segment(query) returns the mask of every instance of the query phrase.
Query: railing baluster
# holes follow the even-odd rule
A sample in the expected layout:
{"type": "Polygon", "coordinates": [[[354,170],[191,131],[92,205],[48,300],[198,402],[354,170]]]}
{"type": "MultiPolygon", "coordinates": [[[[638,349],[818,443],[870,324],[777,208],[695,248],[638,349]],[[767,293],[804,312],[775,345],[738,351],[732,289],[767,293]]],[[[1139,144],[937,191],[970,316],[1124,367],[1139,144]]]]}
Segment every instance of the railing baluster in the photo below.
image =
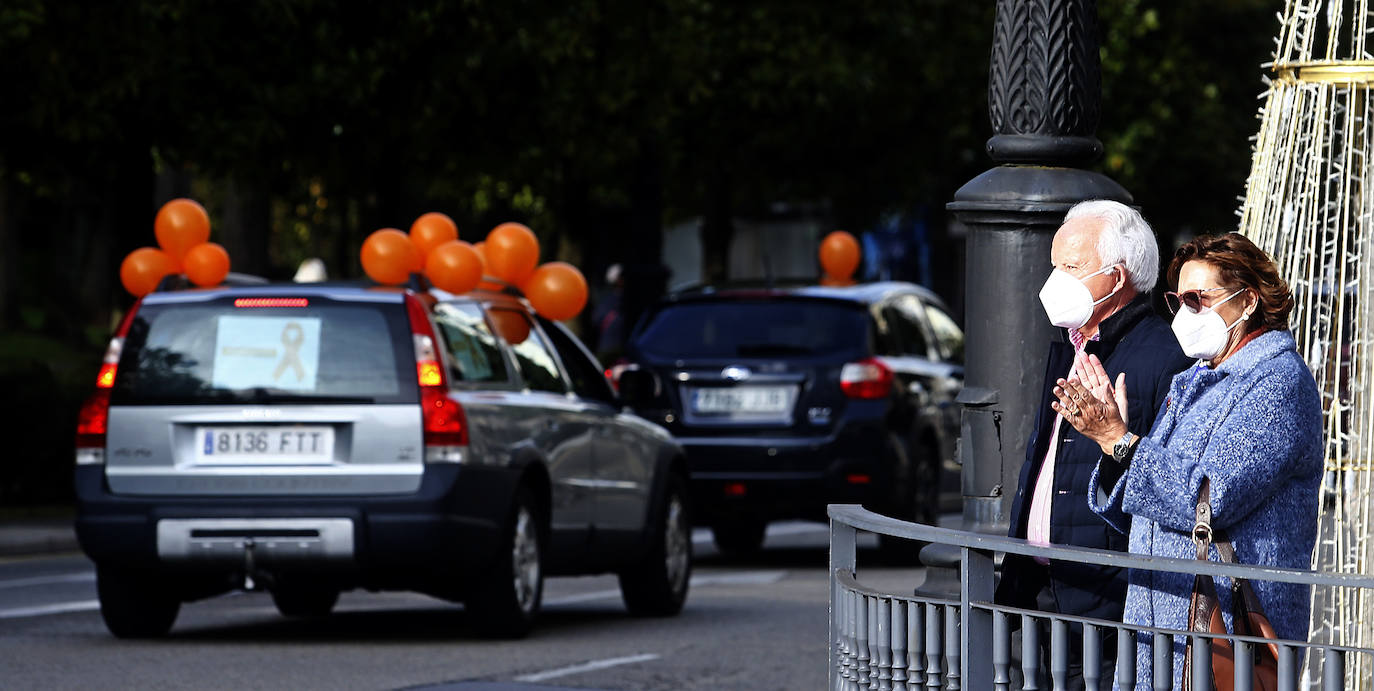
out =
{"type": "Polygon", "coordinates": [[[1023,614],[1021,617],[1022,621],[1022,659],[1023,691],[1039,691],[1040,661],[1039,636],[1039,624],[1033,616],[1023,614]]]}
{"type": "Polygon", "coordinates": [[[1054,691],[1068,691],[1069,630],[1067,621],[1057,618],[1051,618],[1051,686],[1054,691]]]}
{"type": "Polygon", "coordinates": [[[1280,644],[1277,668],[1277,673],[1280,691],[1297,691],[1297,668],[1294,649],[1290,646],[1280,644]]]}
{"type": "Polygon", "coordinates": [[[1189,663],[1191,668],[1192,688],[1196,691],[1211,691],[1211,639],[1199,636],[1191,636],[1191,659],[1189,663]]]}
{"type": "Polygon", "coordinates": [[[846,641],[848,634],[848,625],[847,591],[836,579],[832,596],[834,620],[831,627],[832,634],[835,639],[832,643],[835,649],[833,656],[834,668],[832,678],[832,690],[837,691],[845,691],[847,678],[848,648],[846,641]]]}
{"type": "Polygon", "coordinates": [[[860,598],[856,604],[856,624],[855,628],[856,636],[857,670],[856,681],[860,689],[868,689],[870,670],[869,635],[868,597],[860,594],[860,598]]]}
{"type": "Polygon", "coordinates": [[[924,685],[926,679],[925,670],[925,650],[924,605],[917,602],[912,602],[907,609],[908,655],[908,686],[911,691],[918,689],[924,685]]]}
{"type": "Polygon", "coordinates": [[[892,691],[892,659],[890,602],[889,598],[875,598],[870,613],[870,617],[876,632],[875,642],[877,662],[877,684],[876,688],[880,691],[892,691]]]}
{"type": "Polygon", "coordinates": [[[1325,652],[1323,664],[1323,691],[1341,691],[1344,687],[1344,657],[1341,651],[1329,648],[1325,652]]]}
{"type": "Polygon", "coordinates": [[[1001,611],[993,611],[993,649],[992,658],[994,673],[993,679],[995,691],[1010,691],[1010,668],[1011,660],[1010,643],[1011,635],[1008,614],[1001,611]]]}
{"type": "Polygon", "coordinates": [[[925,603],[926,623],[926,688],[931,689],[941,689],[943,641],[942,634],[943,627],[941,606],[933,603],[925,603]]]}
{"type": "Polygon", "coordinates": [[[1116,680],[1118,689],[1132,690],[1136,688],[1136,634],[1134,630],[1119,626],[1117,630],[1116,680]]]}
{"type": "Polygon", "coordinates": [[[894,599],[891,604],[890,617],[890,623],[892,639],[892,687],[894,691],[908,691],[907,683],[909,679],[908,674],[907,627],[907,609],[908,605],[906,601],[894,599]]]}
{"type": "Polygon", "coordinates": [[[1173,674],[1173,656],[1172,652],[1173,642],[1172,637],[1164,634],[1151,634],[1153,655],[1152,686],[1155,691],[1171,691],[1173,674]]]}
{"type": "Polygon", "coordinates": [[[955,606],[945,606],[944,611],[945,632],[946,686],[947,691],[961,691],[961,673],[960,608],[955,606]]]}
{"type": "Polygon", "coordinates": [[[1101,645],[1101,635],[1097,626],[1085,624],[1083,628],[1083,647],[1082,666],[1085,691],[1099,691],[1100,687],[1102,666],[1101,645]]]}
{"type": "Polygon", "coordinates": [[[1252,691],[1253,657],[1253,646],[1248,642],[1232,640],[1234,654],[1235,670],[1234,691],[1252,691]]]}
{"type": "Polygon", "coordinates": [[[843,632],[842,639],[844,651],[842,662],[842,687],[847,691],[852,691],[857,688],[855,681],[856,665],[855,640],[854,629],[855,624],[854,609],[854,601],[857,596],[854,592],[846,590],[842,595],[843,623],[843,632]]]}

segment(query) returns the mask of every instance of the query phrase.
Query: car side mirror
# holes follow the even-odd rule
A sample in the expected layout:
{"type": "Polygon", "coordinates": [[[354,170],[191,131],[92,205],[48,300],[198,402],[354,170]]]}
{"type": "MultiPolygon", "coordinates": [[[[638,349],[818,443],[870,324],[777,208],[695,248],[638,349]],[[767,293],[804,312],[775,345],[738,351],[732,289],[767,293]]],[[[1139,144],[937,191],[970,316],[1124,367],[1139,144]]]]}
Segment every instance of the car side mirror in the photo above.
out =
{"type": "Polygon", "coordinates": [[[623,370],[618,380],[619,391],[623,403],[632,408],[638,408],[648,405],[659,396],[659,382],[657,376],[651,371],[635,368],[623,370]]]}

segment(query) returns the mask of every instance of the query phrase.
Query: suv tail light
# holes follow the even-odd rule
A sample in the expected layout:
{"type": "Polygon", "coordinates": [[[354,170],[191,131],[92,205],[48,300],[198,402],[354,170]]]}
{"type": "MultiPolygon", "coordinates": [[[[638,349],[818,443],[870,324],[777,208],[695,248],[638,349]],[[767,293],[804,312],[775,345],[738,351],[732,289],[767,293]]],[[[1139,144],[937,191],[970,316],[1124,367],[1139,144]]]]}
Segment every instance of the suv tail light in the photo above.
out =
{"type": "Polygon", "coordinates": [[[862,360],[845,364],[841,369],[840,378],[841,389],[847,397],[860,399],[878,399],[887,397],[891,392],[893,380],[893,371],[876,358],[867,358],[862,360]]]}
{"type": "Polygon", "coordinates": [[[448,395],[448,388],[440,356],[437,349],[437,340],[425,306],[419,297],[408,293],[405,298],[415,350],[417,382],[420,389],[426,462],[462,462],[464,449],[469,443],[467,420],[461,404],[448,395]]]}
{"type": "Polygon", "coordinates": [[[115,381],[123,346],[133,318],[141,304],[141,299],[134,303],[124,317],[114,336],[109,342],[97,377],[95,390],[84,402],[78,414],[75,444],[75,462],[79,465],[103,464],[107,436],[110,393],[115,381]]]}

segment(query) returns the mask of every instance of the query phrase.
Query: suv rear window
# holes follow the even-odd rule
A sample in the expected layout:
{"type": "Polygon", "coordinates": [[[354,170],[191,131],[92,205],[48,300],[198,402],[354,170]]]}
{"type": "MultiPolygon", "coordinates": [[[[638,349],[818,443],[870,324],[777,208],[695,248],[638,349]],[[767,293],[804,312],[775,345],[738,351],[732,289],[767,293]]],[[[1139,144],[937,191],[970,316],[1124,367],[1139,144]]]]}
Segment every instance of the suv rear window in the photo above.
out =
{"type": "Polygon", "coordinates": [[[414,356],[404,305],[397,303],[344,302],[311,295],[305,307],[236,307],[232,297],[208,302],[144,305],[135,317],[126,340],[112,395],[112,403],[130,405],[303,402],[336,403],[408,403],[418,401],[414,356]]]}
{"type": "Polygon", "coordinates": [[[820,300],[723,300],[706,302],[690,302],[666,306],[651,317],[635,341],[637,346],[643,353],[664,356],[683,355],[693,357],[754,357],[832,355],[867,350],[869,329],[863,306],[820,300]]]}

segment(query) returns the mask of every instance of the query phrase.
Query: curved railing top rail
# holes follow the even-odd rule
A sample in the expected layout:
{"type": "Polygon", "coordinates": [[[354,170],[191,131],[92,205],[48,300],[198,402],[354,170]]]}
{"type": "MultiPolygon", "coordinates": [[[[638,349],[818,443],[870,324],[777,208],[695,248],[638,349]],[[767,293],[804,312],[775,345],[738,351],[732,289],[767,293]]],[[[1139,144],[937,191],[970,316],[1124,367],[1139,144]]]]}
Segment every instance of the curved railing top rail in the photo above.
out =
{"type": "Polygon", "coordinates": [[[1374,588],[1374,576],[1323,572],[1301,569],[1199,561],[1194,559],[1139,555],[1101,549],[1066,546],[1037,546],[1020,539],[951,529],[907,522],[871,512],[856,504],[833,504],[828,507],[828,514],[832,521],[870,532],[926,542],[944,544],[991,552],[999,552],[1108,566],[1190,574],[1247,578],[1256,580],[1345,587],[1374,588]]]}

